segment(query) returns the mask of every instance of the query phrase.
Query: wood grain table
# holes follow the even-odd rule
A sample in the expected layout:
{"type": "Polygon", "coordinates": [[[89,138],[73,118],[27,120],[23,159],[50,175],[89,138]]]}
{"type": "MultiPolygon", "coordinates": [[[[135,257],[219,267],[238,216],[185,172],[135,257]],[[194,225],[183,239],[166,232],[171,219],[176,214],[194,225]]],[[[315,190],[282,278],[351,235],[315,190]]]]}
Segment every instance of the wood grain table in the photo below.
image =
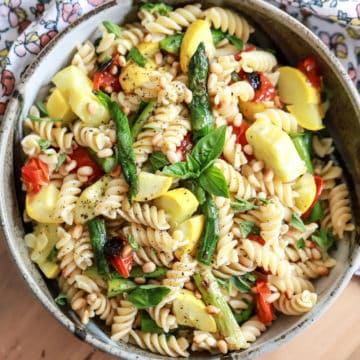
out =
{"type": "MultiPolygon", "coordinates": [[[[0,360],[35,360],[39,359],[58,360],[116,360],[112,356],[105,354],[78,340],[56,321],[37,301],[20,276],[11,259],[5,244],[1,239],[0,242],[0,360]]],[[[360,278],[354,278],[341,296],[322,318],[303,333],[290,341],[278,349],[259,358],[259,360],[347,360],[360,360],[360,278]]]]}

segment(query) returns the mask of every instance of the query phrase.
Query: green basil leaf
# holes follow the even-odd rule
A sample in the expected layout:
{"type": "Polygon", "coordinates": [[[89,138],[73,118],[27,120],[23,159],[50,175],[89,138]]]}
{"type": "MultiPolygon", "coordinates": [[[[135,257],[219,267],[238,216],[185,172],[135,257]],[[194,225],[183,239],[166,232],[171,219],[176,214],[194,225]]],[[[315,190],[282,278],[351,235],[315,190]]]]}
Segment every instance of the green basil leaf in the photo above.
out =
{"type": "Polygon", "coordinates": [[[207,135],[203,137],[198,141],[194,147],[191,155],[199,164],[201,170],[203,171],[207,168],[211,166],[214,160],[218,158],[221,154],[223,150],[225,140],[226,130],[226,125],[224,125],[212,131],[207,135]]]}
{"type": "Polygon", "coordinates": [[[327,259],[328,255],[328,250],[332,248],[334,245],[334,237],[331,229],[323,229],[321,228],[317,233],[316,235],[312,235],[311,238],[313,242],[317,244],[320,248],[322,252],[322,257],[324,261],[327,259]]]}
{"type": "Polygon", "coordinates": [[[149,307],[157,305],[161,302],[164,297],[170,293],[171,289],[164,286],[152,285],[141,285],[136,289],[128,295],[127,300],[131,302],[136,308],[141,309],[145,309],[149,307]]]}
{"type": "Polygon", "coordinates": [[[51,250],[49,254],[46,259],[46,260],[57,264],[59,262],[57,257],[58,251],[56,247],[54,246],[51,250]]]}
{"type": "Polygon", "coordinates": [[[172,11],[172,7],[163,3],[148,3],[148,2],[142,5],[141,4],[140,10],[145,10],[150,12],[151,13],[158,13],[163,16],[172,11]]]}
{"type": "Polygon", "coordinates": [[[216,280],[220,286],[224,288],[230,293],[231,291],[232,286],[232,282],[231,279],[226,279],[216,278],[216,280]]]}
{"type": "Polygon", "coordinates": [[[108,33],[113,33],[115,36],[115,38],[120,38],[122,33],[121,29],[118,25],[106,20],[102,22],[103,25],[106,29],[108,33]]]}
{"type": "Polygon", "coordinates": [[[183,186],[191,191],[196,197],[199,202],[200,205],[204,204],[204,203],[206,200],[206,194],[204,190],[198,183],[196,180],[190,180],[190,179],[183,182],[182,183],[183,186]]]}
{"type": "Polygon", "coordinates": [[[221,170],[214,166],[212,166],[204,171],[199,178],[199,182],[203,189],[209,193],[213,195],[222,197],[229,198],[229,191],[227,183],[225,178],[221,170]]]}
{"type": "Polygon", "coordinates": [[[35,100],[35,105],[36,105],[40,112],[43,116],[49,116],[46,106],[39,100],[37,100],[36,102],[35,100]]]}
{"type": "Polygon", "coordinates": [[[132,248],[133,250],[137,250],[139,249],[139,245],[136,241],[132,235],[128,235],[127,238],[128,242],[132,248]]]}
{"type": "Polygon", "coordinates": [[[236,71],[233,71],[231,74],[231,79],[233,82],[237,82],[241,80],[241,79],[239,75],[236,71]]]}
{"type": "Polygon", "coordinates": [[[159,327],[156,323],[150,316],[146,311],[142,311],[141,314],[141,330],[142,332],[151,333],[161,334],[165,332],[164,331],[163,328],[159,327]]]}
{"type": "Polygon", "coordinates": [[[246,321],[250,318],[253,312],[255,306],[255,302],[251,302],[248,307],[248,308],[240,312],[234,313],[235,318],[238,323],[241,324],[246,321]]]}
{"type": "Polygon", "coordinates": [[[163,169],[165,166],[170,165],[170,163],[167,158],[163,153],[159,151],[156,151],[152,153],[149,159],[149,161],[153,169],[153,171],[155,171],[163,169]]]}
{"type": "Polygon", "coordinates": [[[233,202],[232,200],[231,205],[231,206],[234,210],[234,213],[240,212],[244,212],[250,210],[255,210],[259,209],[259,206],[251,203],[240,197],[236,195],[235,194],[235,199],[238,201],[233,202]]]}
{"type": "Polygon", "coordinates": [[[226,37],[232,45],[234,45],[237,50],[242,50],[244,46],[243,40],[240,39],[235,36],[228,34],[227,33],[226,37]]]}
{"type": "Polygon", "coordinates": [[[166,275],[168,269],[164,267],[157,267],[155,271],[148,273],[144,273],[141,268],[142,267],[133,267],[130,273],[130,277],[137,278],[137,277],[146,278],[157,278],[162,277],[166,275]]]}
{"type": "Polygon", "coordinates": [[[179,162],[168,166],[164,168],[162,172],[163,174],[179,178],[184,180],[186,179],[195,178],[199,177],[201,171],[193,172],[189,170],[189,166],[187,162],[179,162]]]}
{"type": "Polygon", "coordinates": [[[305,247],[305,240],[302,238],[301,238],[297,241],[296,245],[298,249],[301,249],[305,247]]]}
{"type": "Polygon", "coordinates": [[[187,162],[189,171],[193,173],[199,173],[200,176],[200,166],[198,162],[196,160],[192,155],[193,154],[187,154],[186,157],[187,162]]]}
{"type": "Polygon", "coordinates": [[[297,213],[293,213],[291,219],[290,224],[296,229],[302,232],[306,231],[306,228],[302,220],[298,214],[297,213]]]}
{"type": "Polygon", "coordinates": [[[137,284],[129,279],[125,279],[120,277],[118,277],[113,276],[107,280],[107,296],[110,297],[114,297],[126,292],[126,293],[136,288],[137,284]]]}
{"type": "Polygon", "coordinates": [[[60,167],[64,162],[65,161],[67,156],[66,153],[60,153],[58,157],[57,163],[55,169],[55,171],[58,171],[60,167]]]}
{"type": "Polygon", "coordinates": [[[131,48],[127,55],[126,59],[129,60],[131,59],[139,65],[139,66],[144,67],[147,62],[147,60],[140,52],[136,47],[132,47],[134,48],[131,48]]]}
{"type": "Polygon", "coordinates": [[[66,305],[67,301],[67,299],[66,294],[65,294],[61,292],[60,292],[56,298],[55,297],[55,302],[59,305],[61,306],[66,305]]]}
{"type": "Polygon", "coordinates": [[[50,140],[46,140],[41,138],[41,139],[38,140],[38,143],[41,149],[44,150],[48,149],[51,145],[52,142],[50,140]]]}
{"type": "Polygon", "coordinates": [[[247,200],[251,201],[255,201],[255,200],[259,201],[263,204],[265,205],[273,203],[273,201],[269,199],[258,197],[252,197],[247,200]]]}
{"type": "Polygon", "coordinates": [[[239,276],[232,276],[231,278],[232,282],[237,289],[242,293],[246,293],[251,292],[252,285],[253,286],[254,286],[256,282],[256,278],[253,274],[249,273],[250,274],[246,274],[239,276]]]}
{"type": "Polygon", "coordinates": [[[57,118],[45,117],[47,118],[42,118],[29,114],[28,117],[31,121],[36,122],[48,121],[49,122],[62,122],[62,120],[57,118]]]}
{"type": "Polygon", "coordinates": [[[108,108],[112,101],[109,95],[100,90],[93,90],[93,92],[96,96],[99,101],[106,107],[108,108]]]}
{"type": "Polygon", "coordinates": [[[225,33],[220,30],[211,28],[211,33],[213,42],[215,46],[220,42],[226,38],[226,33],[225,33]]]}
{"type": "Polygon", "coordinates": [[[256,222],[248,221],[244,221],[239,224],[240,229],[241,237],[246,238],[249,234],[253,233],[251,234],[259,235],[260,233],[260,228],[254,223],[256,222]]]}

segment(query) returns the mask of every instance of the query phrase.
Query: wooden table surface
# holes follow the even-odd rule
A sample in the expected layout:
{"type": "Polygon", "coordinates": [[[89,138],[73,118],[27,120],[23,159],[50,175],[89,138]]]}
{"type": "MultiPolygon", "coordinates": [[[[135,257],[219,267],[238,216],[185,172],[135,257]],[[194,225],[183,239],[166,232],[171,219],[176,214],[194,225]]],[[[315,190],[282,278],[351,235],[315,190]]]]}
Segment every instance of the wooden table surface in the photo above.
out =
{"type": "MultiPolygon", "coordinates": [[[[103,353],[80,341],[71,334],[50,315],[37,301],[19,275],[17,270],[11,260],[5,244],[0,239],[0,360],[35,360],[39,359],[58,360],[116,360],[111,356],[103,353]]],[[[324,316],[317,322],[300,335],[291,340],[280,348],[259,358],[259,360],[280,360],[284,359],[299,360],[360,360],[360,278],[353,278],[346,290],[324,316]]]]}

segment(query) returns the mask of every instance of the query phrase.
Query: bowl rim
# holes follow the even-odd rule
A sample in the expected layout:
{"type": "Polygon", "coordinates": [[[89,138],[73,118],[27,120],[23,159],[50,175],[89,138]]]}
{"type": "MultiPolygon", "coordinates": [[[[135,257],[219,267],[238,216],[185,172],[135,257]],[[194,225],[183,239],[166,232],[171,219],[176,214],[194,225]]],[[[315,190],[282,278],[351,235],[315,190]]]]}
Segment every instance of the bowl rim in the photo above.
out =
{"type": "MultiPolygon", "coordinates": [[[[132,353],[131,349],[123,349],[102,341],[65,316],[55,302],[50,300],[32,276],[30,270],[24,265],[20,254],[11,240],[13,235],[11,230],[7,225],[12,215],[7,213],[8,205],[6,198],[2,196],[0,200],[0,215],[1,225],[0,234],[5,239],[12,258],[23,279],[32,292],[53,317],[80,339],[109,354],[131,360],[139,359],[139,355],[132,353]]],[[[36,57],[26,71],[17,85],[9,102],[0,129],[0,164],[6,164],[5,158],[7,142],[5,134],[11,134],[12,125],[17,123],[21,101],[21,90],[27,80],[41,63],[42,59],[49,54],[56,43],[80,24],[102,11],[122,4],[137,5],[139,1],[123,0],[112,0],[90,11],[71,24],[47,44],[36,57]]],[[[260,345],[252,344],[250,349],[228,354],[226,358],[239,359],[251,359],[270,351],[287,341],[305,329],[325,312],[346,287],[356,269],[360,266],[360,246],[353,254],[351,263],[348,264],[347,268],[339,278],[333,291],[329,292],[319,308],[312,312],[299,323],[290,327],[286,332],[266,341],[260,345]]],[[[272,5],[261,0],[240,0],[238,4],[247,3],[264,8],[269,14],[278,17],[279,21],[288,25],[299,36],[306,35],[316,46],[323,56],[327,58],[333,70],[339,74],[338,79],[342,84],[344,88],[348,90],[348,94],[356,107],[360,110],[360,96],[354,85],[339,60],[332,54],[321,40],[300,22],[281,10],[272,5]]],[[[146,352],[146,359],[164,359],[168,357],[146,352]]],[[[0,184],[0,190],[5,192],[7,184],[3,180],[0,184]]],[[[218,356],[207,356],[207,358],[218,359],[218,356]]]]}

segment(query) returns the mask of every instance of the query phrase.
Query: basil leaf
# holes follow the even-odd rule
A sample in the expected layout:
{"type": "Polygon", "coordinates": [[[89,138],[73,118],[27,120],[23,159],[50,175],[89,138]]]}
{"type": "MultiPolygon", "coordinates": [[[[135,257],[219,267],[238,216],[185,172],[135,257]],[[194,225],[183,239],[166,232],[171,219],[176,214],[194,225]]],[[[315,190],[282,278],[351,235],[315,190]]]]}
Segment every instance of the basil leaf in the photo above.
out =
{"type": "Polygon", "coordinates": [[[115,277],[113,276],[107,280],[107,296],[110,297],[114,297],[126,292],[126,293],[136,288],[137,284],[134,282],[130,280],[119,277],[115,277]]]}
{"type": "Polygon", "coordinates": [[[316,243],[320,248],[322,252],[322,257],[324,261],[327,259],[328,255],[328,250],[332,248],[334,245],[334,239],[333,234],[331,229],[320,229],[317,233],[317,235],[312,235],[311,237],[312,241],[316,243]]]}
{"type": "Polygon", "coordinates": [[[226,130],[226,125],[224,125],[212,131],[207,135],[203,137],[198,141],[194,147],[191,155],[199,164],[201,170],[203,171],[207,168],[211,166],[214,160],[218,158],[221,154],[223,150],[225,140],[226,130]]]}
{"type": "Polygon", "coordinates": [[[229,198],[229,192],[226,180],[221,170],[214,166],[212,166],[204,171],[199,178],[199,182],[203,189],[209,193],[213,195],[222,197],[229,198]]]}
{"type": "Polygon", "coordinates": [[[132,235],[128,235],[127,238],[128,242],[132,248],[133,250],[137,250],[139,249],[139,245],[136,241],[132,235]]]}
{"type": "Polygon", "coordinates": [[[67,299],[66,294],[65,294],[61,292],[60,292],[56,298],[54,299],[57,304],[61,306],[66,305],[67,301],[67,299]]]}
{"type": "Polygon", "coordinates": [[[106,29],[108,33],[113,33],[115,36],[115,38],[120,38],[121,36],[121,29],[118,25],[106,20],[102,22],[103,25],[106,29]]]}
{"type": "Polygon", "coordinates": [[[153,171],[156,171],[161,169],[170,164],[170,163],[167,158],[163,153],[159,151],[156,151],[152,153],[149,159],[149,161],[153,169],[153,171]]]}
{"type": "Polygon", "coordinates": [[[50,140],[46,140],[41,138],[41,139],[38,140],[38,143],[41,149],[44,150],[48,149],[51,145],[52,142],[50,140]]]}
{"type": "Polygon", "coordinates": [[[305,240],[302,238],[301,238],[297,241],[296,245],[298,249],[301,249],[305,247],[305,240]]]}
{"type": "Polygon", "coordinates": [[[237,289],[242,293],[246,293],[250,292],[253,285],[255,285],[256,279],[256,277],[252,274],[250,273],[239,276],[232,276],[231,278],[232,282],[237,289]]]}
{"type": "Polygon", "coordinates": [[[226,37],[232,45],[234,45],[237,50],[242,50],[244,46],[244,45],[243,41],[235,36],[228,34],[227,33],[226,37]]]}
{"type": "Polygon", "coordinates": [[[35,104],[39,110],[41,114],[45,116],[49,116],[46,106],[39,100],[38,100],[34,102],[36,103],[35,104]]]}
{"type": "Polygon", "coordinates": [[[158,13],[163,16],[172,11],[172,7],[163,3],[146,3],[142,5],[141,4],[140,10],[145,10],[150,12],[151,13],[158,13]]]}
{"type": "Polygon", "coordinates": [[[141,314],[141,331],[148,333],[153,333],[160,334],[164,333],[164,332],[163,328],[159,327],[156,323],[150,316],[146,311],[142,311],[141,314]]]}
{"type": "Polygon", "coordinates": [[[59,262],[57,257],[58,251],[56,247],[54,246],[51,250],[49,254],[46,259],[46,260],[57,264],[59,262]]]}
{"type": "Polygon", "coordinates": [[[142,267],[133,267],[130,273],[130,277],[134,277],[134,278],[138,277],[145,278],[155,278],[162,277],[166,275],[168,269],[164,267],[157,267],[155,271],[148,273],[144,273],[141,268],[142,267]]]}
{"type": "Polygon", "coordinates": [[[199,186],[198,182],[194,180],[187,180],[182,183],[182,184],[185,188],[189,189],[196,197],[199,202],[200,205],[204,204],[204,203],[206,200],[206,194],[203,188],[199,186]]]}
{"type": "Polygon", "coordinates": [[[220,30],[211,28],[211,33],[213,42],[215,46],[220,42],[226,38],[226,33],[225,33],[220,30]]]}
{"type": "Polygon", "coordinates": [[[240,312],[234,313],[235,318],[238,323],[240,324],[248,320],[251,316],[253,312],[255,306],[254,302],[251,302],[246,310],[244,310],[240,312]]]}
{"type": "Polygon", "coordinates": [[[260,233],[260,229],[254,222],[250,221],[243,221],[245,222],[241,222],[239,226],[240,228],[240,232],[242,237],[245,238],[251,233],[257,235],[261,234],[260,233]]]}
{"type": "Polygon", "coordinates": [[[29,114],[28,117],[31,121],[36,122],[48,121],[51,122],[62,122],[62,120],[61,119],[48,117],[46,118],[42,118],[29,114]]]}
{"type": "Polygon", "coordinates": [[[131,302],[136,308],[141,309],[145,309],[152,306],[158,305],[165,296],[169,294],[171,290],[165,286],[151,285],[141,285],[136,289],[128,295],[127,300],[131,302]]]}
{"type": "Polygon", "coordinates": [[[110,97],[107,94],[100,90],[95,90],[93,92],[96,96],[97,98],[105,107],[109,107],[112,101],[110,97]]]}
{"type": "Polygon", "coordinates": [[[220,286],[224,288],[230,293],[231,291],[232,286],[232,282],[231,279],[226,279],[216,278],[216,280],[220,286]]]}
{"type": "Polygon", "coordinates": [[[58,157],[57,163],[55,169],[55,171],[58,171],[60,167],[64,162],[65,161],[67,156],[66,153],[60,153],[58,157]]]}
{"type": "Polygon", "coordinates": [[[135,62],[142,67],[144,67],[147,62],[147,60],[140,52],[136,47],[133,47],[128,53],[126,59],[128,60],[132,59],[135,62]]]}
{"type": "Polygon", "coordinates": [[[179,178],[184,180],[186,179],[199,177],[200,173],[200,171],[194,172],[190,171],[189,166],[187,162],[179,162],[168,166],[162,171],[163,174],[179,178]]]}
{"type": "Polygon", "coordinates": [[[253,201],[257,200],[261,202],[261,203],[265,205],[273,203],[273,201],[265,198],[257,197],[253,197],[249,198],[249,201],[253,201]]]}
{"type": "Polygon", "coordinates": [[[235,194],[235,199],[238,201],[233,202],[232,200],[231,205],[231,206],[234,210],[234,213],[240,212],[244,212],[250,210],[255,210],[259,209],[259,206],[251,203],[240,197],[236,195],[235,194]]]}
{"type": "Polygon", "coordinates": [[[295,214],[292,214],[291,220],[290,222],[293,227],[298,230],[302,232],[306,231],[306,228],[302,220],[298,214],[297,213],[293,213],[295,214]]]}

